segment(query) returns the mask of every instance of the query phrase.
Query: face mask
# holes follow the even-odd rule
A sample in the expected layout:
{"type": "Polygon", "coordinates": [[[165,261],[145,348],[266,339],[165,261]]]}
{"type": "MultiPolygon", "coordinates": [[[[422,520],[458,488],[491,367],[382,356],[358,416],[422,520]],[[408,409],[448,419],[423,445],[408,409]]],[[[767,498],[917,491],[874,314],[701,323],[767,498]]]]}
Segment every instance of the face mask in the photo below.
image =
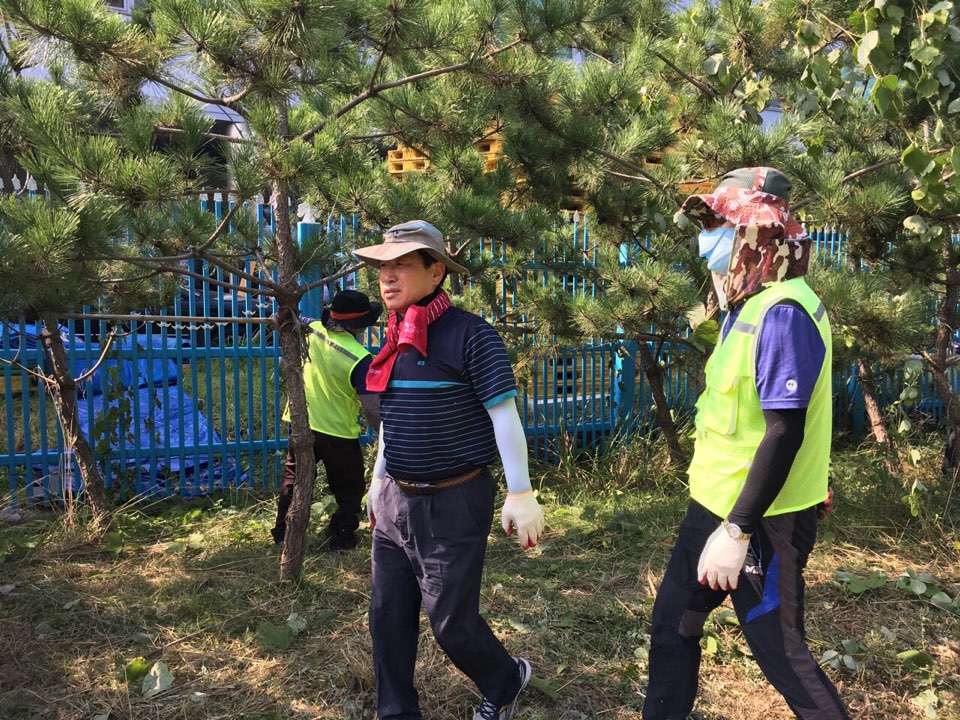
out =
{"type": "Polygon", "coordinates": [[[728,271],[735,234],[735,228],[718,227],[711,230],[705,230],[701,231],[698,238],[699,246],[699,254],[706,259],[708,270],[725,276],[728,271]]]}

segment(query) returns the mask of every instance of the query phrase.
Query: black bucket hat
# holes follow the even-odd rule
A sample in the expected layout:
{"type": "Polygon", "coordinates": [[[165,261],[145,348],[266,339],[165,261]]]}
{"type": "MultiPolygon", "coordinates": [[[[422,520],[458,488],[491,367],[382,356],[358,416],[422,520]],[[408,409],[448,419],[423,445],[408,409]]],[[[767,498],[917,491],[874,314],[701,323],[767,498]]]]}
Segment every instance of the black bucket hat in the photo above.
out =
{"type": "Polygon", "coordinates": [[[325,327],[334,324],[348,330],[358,330],[377,324],[383,306],[378,302],[371,303],[368,297],[364,293],[353,290],[343,290],[337,292],[331,304],[323,309],[321,320],[325,327]]]}

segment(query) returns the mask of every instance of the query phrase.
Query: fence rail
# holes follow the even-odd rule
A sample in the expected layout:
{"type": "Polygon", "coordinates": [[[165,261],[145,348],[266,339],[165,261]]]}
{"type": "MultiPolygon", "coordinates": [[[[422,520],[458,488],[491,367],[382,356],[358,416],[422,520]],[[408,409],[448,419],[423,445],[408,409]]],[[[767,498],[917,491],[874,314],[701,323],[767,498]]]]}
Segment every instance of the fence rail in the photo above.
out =
{"type": "MultiPolygon", "coordinates": [[[[275,487],[280,480],[287,440],[282,415],[278,336],[266,321],[277,309],[274,301],[190,276],[170,307],[145,309],[142,314],[111,323],[64,316],[60,329],[75,377],[94,366],[112,329],[121,333],[102,367],[78,387],[81,420],[110,486],[120,494],[202,494],[228,486],[275,487]]],[[[522,418],[533,456],[549,463],[568,448],[596,448],[616,431],[628,432],[655,424],[650,391],[636,365],[636,345],[618,340],[555,349],[537,358],[520,376],[522,418]]],[[[0,325],[0,364],[3,410],[0,414],[0,483],[5,482],[12,505],[26,501],[49,503],[78,489],[77,472],[68,453],[43,381],[27,370],[47,367],[38,326],[22,321],[0,325]]],[[[835,375],[835,417],[838,431],[862,432],[864,410],[850,372],[840,368],[835,375]]],[[[699,367],[668,364],[663,385],[676,413],[692,412],[700,379],[699,367]]],[[[297,235],[302,243],[323,232],[350,246],[363,234],[356,218],[331,219],[324,223],[300,222],[297,235]]],[[[586,220],[576,217],[565,226],[570,238],[569,259],[572,265],[596,260],[586,220]]],[[[525,281],[543,283],[553,274],[569,292],[596,294],[597,288],[573,274],[558,274],[534,257],[525,281]]],[[[815,251],[845,262],[845,238],[834,230],[812,232],[815,251]]],[[[933,419],[941,412],[929,378],[921,378],[920,405],[933,419]]],[[[304,296],[302,313],[317,318],[330,288],[319,288],[304,296]]],[[[198,261],[191,269],[195,274],[230,286],[244,283],[198,261]]],[[[230,198],[209,196],[203,206],[220,219],[232,208],[230,198]]],[[[513,309],[518,284],[503,282],[498,288],[502,310],[513,309]]],[[[883,402],[898,397],[900,378],[892,373],[880,389],[883,402]]],[[[269,206],[252,206],[263,233],[272,231],[269,206]]],[[[504,244],[486,241],[478,251],[506,261],[504,244]]],[[[364,338],[373,351],[380,347],[380,332],[372,328],[364,338]]],[[[256,276],[261,271],[250,262],[242,270],[256,276]]]]}

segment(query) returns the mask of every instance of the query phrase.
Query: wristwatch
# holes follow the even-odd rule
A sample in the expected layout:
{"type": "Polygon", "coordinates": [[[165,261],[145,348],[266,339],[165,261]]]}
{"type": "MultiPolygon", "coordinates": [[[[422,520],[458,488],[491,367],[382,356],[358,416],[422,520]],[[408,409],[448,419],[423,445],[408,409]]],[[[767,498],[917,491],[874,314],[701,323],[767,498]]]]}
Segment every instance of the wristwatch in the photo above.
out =
{"type": "Polygon", "coordinates": [[[732,523],[725,519],[722,522],[722,526],[730,538],[736,540],[749,541],[752,533],[747,533],[742,530],[739,525],[732,523]]]}

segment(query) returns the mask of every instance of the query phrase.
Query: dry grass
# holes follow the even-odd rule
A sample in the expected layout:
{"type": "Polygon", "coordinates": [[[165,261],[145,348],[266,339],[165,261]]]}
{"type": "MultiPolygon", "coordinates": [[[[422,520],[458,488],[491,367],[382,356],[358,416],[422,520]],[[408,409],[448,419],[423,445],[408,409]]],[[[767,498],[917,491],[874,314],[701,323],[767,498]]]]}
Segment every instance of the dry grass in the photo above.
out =
{"type": "MultiPolygon", "coordinates": [[[[0,568],[0,584],[17,584],[0,598],[0,718],[89,719],[108,713],[111,719],[301,718],[351,720],[372,719],[373,683],[366,619],[369,581],[369,549],[334,556],[313,545],[302,582],[296,587],[276,583],[277,556],[266,535],[272,507],[267,501],[245,507],[207,508],[201,514],[177,507],[163,514],[120,513],[124,545],[116,555],[45,518],[3,529],[12,555],[0,568]],[[167,663],[175,679],[172,689],[148,700],[122,677],[125,664],[138,655],[167,663]],[[309,623],[287,651],[263,650],[254,635],[261,622],[282,623],[295,611],[309,623]],[[168,553],[170,542],[193,535],[197,549],[168,553]],[[44,533],[47,538],[34,550],[12,543],[44,533]],[[134,633],[147,633],[150,644],[137,644],[134,633]]],[[[682,491],[647,485],[647,489],[587,501],[572,494],[549,508],[550,530],[537,552],[522,554],[508,538],[492,535],[482,601],[488,621],[512,652],[529,658],[548,692],[532,688],[525,693],[519,716],[531,720],[622,720],[639,717],[646,677],[646,649],[652,601],[684,503],[682,491]]],[[[879,568],[891,580],[907,568],[931,572],[952,596],[960,592],[957,536],[928,539],[894,507],[882,523],[862,508],[876,507],[888,491],[880,486],[839,495],[840,507],[811,560],[808,576],[808,633],[816,655],[854,638],[863,647],[861,671],[829,670],[856,717],[883,720],[923,717],[911,699],[930,686],[940,698],[939,718],[960,719],[960,618],[891,587],[855,596],[835,583],[837,569],[864,574],[879,568]],[[905,669],[894,655],[905,648],[927,650],[937,662],[930,676],[905,669]]],[[[793,716],[742,650],[744,644],[737,627],[709,624],[720,650],[704,659],[698,720],[785,720],[793,716]]],[[[425,719],[470,719],[477,697],[470,683],[453,668],[432,639],[425,619],[417,674],[425,719]]]]}

